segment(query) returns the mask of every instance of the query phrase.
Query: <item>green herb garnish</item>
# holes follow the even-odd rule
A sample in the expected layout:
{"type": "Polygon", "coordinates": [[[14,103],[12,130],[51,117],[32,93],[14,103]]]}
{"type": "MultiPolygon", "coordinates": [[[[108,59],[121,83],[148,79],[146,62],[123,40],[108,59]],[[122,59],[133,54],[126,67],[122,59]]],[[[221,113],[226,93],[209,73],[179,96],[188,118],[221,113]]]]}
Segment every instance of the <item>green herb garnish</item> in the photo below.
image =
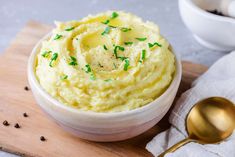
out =
{"type": "Polygon", "coordinates": [[[108,25],[103,32],[102,31],[101,35],[109,34],[110,30],[110,27],[108,25]]]}
{"type": "Polygon", "coordinates": [[[114,54],[117,60],[118,56],[117,51],[120,50],[120,51],[124,51],[126,49],[123,47],[119,46],[115,46],[114,50],[114,54]]]}
{"type": "Polygon", "coordinates": [[[111,19],[113,19],[119,16],[118,13],[114,12],[113,12],[111,16],[111,19]]]}
{"type": "Polygon", "coordinates": [[[115,63],[113,63],[114,68],[117,69],[117,67],[115,63]]]}
{"type": "MultiPolygon", "coordinates": [[[[109,23],[111,19],[116,19],[114,18],[118,17],[118,13],[114,12],[113,12],[110,18],[100,23],[107,24],[109,23]]],[[[111,25],[110,27],[112,27],[111,25]]],[[[115,26],[115,28],[116,28],[116,27],[115,26]]]]}
{"type": "Polygon", "coordinates": [[[125,61],[124,67],[124,71],[127,71],[129,66],[129,59],[125,59],[124,61],[125,61]]]}
{"type": "Polygon", "coordinates": [[[124,42],[125,45],[132,45],[134,43],[132,42],[124,42]]]}
{"type": "Polygon", "coordinates": [[[111,21],[107,19],[107,20],[101,23],[106,24],[107,24],[111,21]]]}
{"type": "Polygon", "coordinates": [[[90,79],[93,80],[97,79],[96,78],[94,74],[95,73],[91,73],[90,75],[90,79]]]}
{"type": "Polygon", "coordinates": [[[131,31],[131,28],[127,28],[123,27],[121,29],[122,32],[126,32],[131,31]]]}
{"type": "Polygon", "coordinates": [[[56,37],[55,35],[54,40],[57,40],[61,38],[62,36],[63,35],[56,34],[56,37]]]}
{"type": "Polygon", "coordinates": [[[142,50],[141,57],[140,61],[138,62],[142,63],[145,59],[146,54],[146,50],[142,50]]]}
{"type": "Polygon", "coordinates": [[[109,27],[114,28],[118,28],[116,26],[108,25],[109,27]]]}
{"type": "Polygon", "coordinates": [[[127,57],[121,56],[117,57],[123,61],[126,59],[127,59],[127,57]]]}
{"type": "Polygon", "coordinates": [[[103,45],[103,47],[106,51],[107,50],[109,49],[105,46],[107,45],[103,45]]]}
{"type": "Polygon", "coordinates": [[[51,58],[51,60],[49,64],[50,67],[52,67],[52,63],[58,58],[58,53],[54,53],[51,58]]]}
{"type": "Polygon", "coordinates": [[[144,60],[145,59],[146,51],[147,50],[142,50],[141,59],[144,60]]]}
{"type": "Polygon", "coordinates": [[[65,29],[65,31],[70,31],[74,29],[76,27],[72,27],[65,29]]]}
{"type": "Polygon", "coordinates": [[[61,75],[61,80],[64,80],[68,78],[68,75],[63,75],[62,77],[61,75]]]}
{"type": "Polygon", "coordinates": [[[148,38],[145,37],[143,38],[135,38],[140,41],[144,41],[148,38]]]}
{"type": "Polygon", "coordinates": [[[90,78],[91,80],[95,80],[96,78],[94,74],[91,69],[91,68],[89,64],[86,64],[85,67],[85,71],[86,73],[90,73],[90,78]]]}
{"type": "Polygon", "coordinates": [[[48,57],[51,52],[52,54],[52,51],[46,51],[41,55],[45,58],[48,57]]]}
{"type": "Polygon", "coordinates": [[[150,43],[148,43],[149,48],[151,48],[155,46],[163,47],[162,46],[162,45],[157,42],[152,43],[154,44],[150,43]]]}
{"type": "Polygon", "coordinates": [[[103,81],[108,82],[113,81],[110,79],[107,79],[103,81]]]}
{"type": "Polygon", "coordinates": [[[85,67],[86,68],[85,71],[87,73],[91,72],[91,68],[89,64],[86,64],[85,67]]]}
{"type": "Polygon", "coordinates": [[[69,65],[75,66],[78,65],[77,60],[75,57],[71,56],[70,55],[71,62],[70,60],[69,65]]]}

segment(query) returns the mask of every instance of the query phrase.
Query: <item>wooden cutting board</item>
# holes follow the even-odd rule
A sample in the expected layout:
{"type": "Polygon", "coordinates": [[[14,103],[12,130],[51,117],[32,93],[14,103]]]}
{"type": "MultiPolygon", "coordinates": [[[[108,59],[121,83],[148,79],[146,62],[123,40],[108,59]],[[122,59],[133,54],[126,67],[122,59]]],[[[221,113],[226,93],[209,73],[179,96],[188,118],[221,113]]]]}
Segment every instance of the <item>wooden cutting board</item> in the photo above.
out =
{"type": "MultiPolygon", "coordinates": [[[[169,127],[168,118],[169,112],[156,126],[139,136],[122,142],[106,143],[102,143],[92,142],[80,139],[64,131],[52,121],[40,110],[35,101],[30,90],[28,91],[24,90],[24,86],[28,86],[26,71],[27,67],[27,59],[33,47],[39,39],[51,30],[51,26],[46,25],[31,21],[23,29],[12,42],[5,52],[5,53],[0,56],[0,132],[0,149],[24,156],[57,157],[120,157],[137,157],[150,156],[152,155],[145,150],[146,143],[152,139],[157,134],[169,127]],[[10,124],[10,126],[5,126],[1,124],[6,119],[10,124]],[[47,140],[44,142],[40,141],[40,136],[44,135],[47,140]],[[18,129],[13,126],[17,123],[22,127],[18,129]],[[25,111],[29,116],[28,118],[22,116],[25,111]]],[[[191,82],[205,71],[207,68],[201,65],[183,61],[183,78],[178,95],[190,87],[191,82]]]]}

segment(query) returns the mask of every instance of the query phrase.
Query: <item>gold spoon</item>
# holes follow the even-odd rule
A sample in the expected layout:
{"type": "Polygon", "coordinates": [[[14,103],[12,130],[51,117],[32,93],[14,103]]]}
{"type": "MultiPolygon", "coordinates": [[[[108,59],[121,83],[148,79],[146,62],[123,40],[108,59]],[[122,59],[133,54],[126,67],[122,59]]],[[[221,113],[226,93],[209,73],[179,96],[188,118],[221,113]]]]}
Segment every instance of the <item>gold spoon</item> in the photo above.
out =
{"type": "Polygon", "coordinates": [[[202,144],[207,144],[218,143],[224,140],[232,134],[234,129],[235,129],[235,108],[234,104],[230,101],[224,98],[220,97],[211,97],[206,99],[202,100],[195,104],[195,105],[191,110],[188,115],[186,121],[186,128],[189,136],[185,139],[174,145],[170,148],[158,156],[158,157],[162,157],[166,154],[172,152],[176,150],[180,147],[190,142],[196,142],[202,144]]]}

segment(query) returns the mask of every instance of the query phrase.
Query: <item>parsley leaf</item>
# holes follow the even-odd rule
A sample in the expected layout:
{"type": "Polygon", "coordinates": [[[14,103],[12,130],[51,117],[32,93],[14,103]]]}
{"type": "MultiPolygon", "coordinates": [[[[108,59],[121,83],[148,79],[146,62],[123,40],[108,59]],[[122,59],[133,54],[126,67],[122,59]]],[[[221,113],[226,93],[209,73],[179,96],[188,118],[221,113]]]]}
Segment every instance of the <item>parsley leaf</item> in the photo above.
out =
{"type": "Polygon", "coordinates": [[[163,47],[162,46],[162,45],[157,42],[152,43],[154,44],[150,43],[148,43],[149,48],[151,48],[155,46],[163,47]]]}
{"type": "Polygon", "coordinates": [[[126,59],[127,59],[127,57],[121,56],[117,57],[123,61],[126,59]]]}
{"type": "Polygon", "coordinates": [[[106,51],[107,50],[109,49],[105,46],[107,45],[103,45],[103,47],[106,51]]]}
{"type": "Polygon", "coordinates": [[[113,81],[110,79],[107,79],[103,81],[108,82],[113,81]]]}
{"type": "Polygon", "coordinates": [[[90,78],[92,80],[96,80],[96,78],[94,74],[95,73],[91,73],[90,78]]]}
{"type": "Polygon", "coordinates": [[[43,52],[42,56],[45,58],[49,56],[50,53],[52,53],[52,51],[47,51],[43,52]]]}
{"type": "Polygon", "coordinates": [[[123,47],[119,46],[115,46],[114,50],[114,54],[117,60],[118,56],[117,51],[120,50],[120,51],[124,51],[126,49],[123,47]]]}
{"type": "Polygon", "coordinates": [[[132,30],[133,29],[129,28],[122,27],[121,30],[123,32],[127,32],[132,30]]]}
{"type": "Polygon", "coordinates": [[[107,19],[107,20],[101,23],[106,24],[107,24],[111,21],[107,19]]]}
{"type": "Polygon", "coordinates": [[[127,71],[129,66],[129,59],[125,59],[124,61],[125,61],[124,67],[124,71],[127,71]]]}
{"type": "Polygon", "coordinates": [[[68,78],[68,75],[63,75],[62,77],[61,75],[61,80],[64,80],[68,78]]]}
{"type": "Polygon", "coordinates": [[[103,32],[102,31],[101,35],[109,34],[110,30],[110,27],[108,25],[103,32]]]}
{"type": "Polygon", "coordinates": [[[65,29],[65,31],[70,31],[74,29],[76,27],[72,27],[65,29]]]}
{"type": "Polygon", "coordinates": [[[146,52],[146,50],[142,50],[141,57],[142,58],[138,61],[141,63],[145,60],[146,52]]]}
{"type": "Polygon", "coordinates": [[[87,73],[91,72],[91,68],[89,64],[86,64],[85,67],[86,68],[85,71],[87,73]]]}
{"type": "Polygon", "coordinates": [[[58,53],[54,53],[51,58],[51,60],[49,64],[50,67],[52,67],[52,65],[53,61],[57,60],[58,57],[58,53]]]}
{"type": "Polygon", "coordinates": [[[70,55],[71,62],[70,60],[69,65],[75,66],[78,65],[77,60],[75,57],[71,56],[70,55]]]}
{"type": "Polygon", "coordinates": [[[61,38],[62,36],[63,35],[56,34],[56,37],[55,35],[54,40],[57,40],[61,38]]]}
{"type": "Polygon", "coordinates": [[[113,63],[114,69],[117,69],[117,67],[115,63],[113,63]]]}
{"type": "Polygon", "coordinates": [[[134,43],[132,42],[124,42],[125,45],[132,45],[134,43]]]}
{"type": "Polygon", "coordinates": [[[111,19],[113,19],[119,16],[117,12],[113,12],[111,16],[111,19]]]}
{"type": "Polygon", "coordinates": [[[144,41],[148,38],[145,37],[143,38],[135,38],[140,41],[144,41]]]}

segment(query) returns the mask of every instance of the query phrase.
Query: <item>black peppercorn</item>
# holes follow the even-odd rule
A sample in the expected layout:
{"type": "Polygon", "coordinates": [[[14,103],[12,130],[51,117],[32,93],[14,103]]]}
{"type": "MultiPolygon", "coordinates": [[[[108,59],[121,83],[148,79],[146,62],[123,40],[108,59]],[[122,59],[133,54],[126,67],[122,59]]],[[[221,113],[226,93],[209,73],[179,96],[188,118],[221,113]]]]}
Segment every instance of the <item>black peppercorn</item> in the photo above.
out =
{"type": "Polygon", "coordinates": [[[25,85],[24,90],[28,91],[30,89],[28,88],[30,87],[26,86],[25,85]]]}
{"type": "Polygon", "coordinates": [[[43,136],[41,136],[40,139],[42,141],[46,141],[46,138],[43,136]]]}
{"type": "Polygon", "coordinates": [[[27,113],[23,113],[23,115],[24,117],[28,117],[28,114],[27,113]]]}
{"type": "Polygon", "coordinates": [[[20,128],[20,126],[17,122],[14,127],[16,128],[20,128]]]}
{"type": "Polygon", "coordinates": [[[3,120],[3,125],[5,126],[9,126],[11,124],[7,123],[9,122],[5,120],[4,122],[3,120]]]}

